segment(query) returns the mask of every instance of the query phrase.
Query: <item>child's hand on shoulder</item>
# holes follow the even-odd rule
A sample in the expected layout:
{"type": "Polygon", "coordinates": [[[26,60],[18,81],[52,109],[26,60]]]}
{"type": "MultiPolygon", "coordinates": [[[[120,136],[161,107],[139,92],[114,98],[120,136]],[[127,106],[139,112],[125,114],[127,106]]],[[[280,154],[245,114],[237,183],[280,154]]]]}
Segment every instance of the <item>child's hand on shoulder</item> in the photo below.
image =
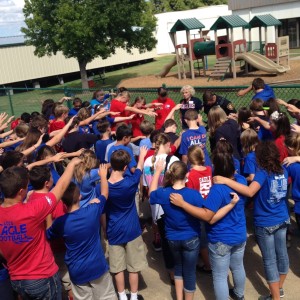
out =
{"type": "Polygon", "coordinates": [[[140,146],[140,150],[139,157],[143,159],[144,159],[148,151],[148,148],[146,146],[142,146],[141,148],[140,146]]]}
{"type": "Polygon", "coordinates": [[[155,164],[155,171],[158,173],[162,173],[162,172],[165,168],[166,161],[162,158],[160,158],[160,160],[159,158],[155,164]]]}

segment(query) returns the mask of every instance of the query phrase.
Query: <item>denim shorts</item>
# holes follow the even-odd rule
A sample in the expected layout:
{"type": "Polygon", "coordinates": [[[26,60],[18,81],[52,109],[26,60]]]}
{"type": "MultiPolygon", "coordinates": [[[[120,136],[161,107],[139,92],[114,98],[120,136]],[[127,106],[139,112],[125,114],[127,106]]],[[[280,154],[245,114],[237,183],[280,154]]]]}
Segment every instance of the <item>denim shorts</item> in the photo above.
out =
{"type": "Polygon", "coordinates": [[[197,264],[200,247],[200,239],[198,236],[190,239],[184,240],[170,240],[168,241],[171,251],[173,255],[175,265],[174,268],[175,275],[175,279],[182,279],[184,287],[185,292],[193,293],[196,289],[196,264],[197,264]]]}
{"type": "Polygon", "coordinates": [[[62,294],[61,282],[60,279],[58,271],[56,274],[51,277],[42,279],[32,280],[11,280],[12,287],[22,298],[22,300],[36,299],[51,300],[61,300],[62,294]]]}
{"type": "Polygon", "coordinates": [[[259,227],[255,227],[255,233],[259,247],[261,251],[263,260],[264,268],[266,279],[268,283],[279,282],[280,276],[288,273],[289,267],[289,259],[287,251],[286,243],[286,239],[287,225],[278,227],[275,231],[270,231],[269,228],[259,227]]]}

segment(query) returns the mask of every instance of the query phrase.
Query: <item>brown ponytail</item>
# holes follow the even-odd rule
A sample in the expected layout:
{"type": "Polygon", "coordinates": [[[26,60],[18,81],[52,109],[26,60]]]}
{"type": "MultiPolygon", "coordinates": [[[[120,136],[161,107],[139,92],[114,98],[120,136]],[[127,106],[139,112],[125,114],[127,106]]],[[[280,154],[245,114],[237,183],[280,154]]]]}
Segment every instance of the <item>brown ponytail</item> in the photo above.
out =
{"type": "Polygon", "coordinates": [[[151,172],[154,173],[154,166],[156,159],[157,154],[161,145],[165,145],[170,141],[169,137],[165,134],[164,133],[160,133],[157,137],[155,143],[155,150],[154,154],[151,159],[152,165],[150,168],[151,172]]]}
{"type": "Polygon", "coordinates": [[[176,161],[172,163],[170,167],[166,172],[164,176],[164,180],[163,185],[165,187],[173,186],[176,181],[180,180],[184,180],[188,171],[187,166],[186,164],[181,161],[176,161]]]}

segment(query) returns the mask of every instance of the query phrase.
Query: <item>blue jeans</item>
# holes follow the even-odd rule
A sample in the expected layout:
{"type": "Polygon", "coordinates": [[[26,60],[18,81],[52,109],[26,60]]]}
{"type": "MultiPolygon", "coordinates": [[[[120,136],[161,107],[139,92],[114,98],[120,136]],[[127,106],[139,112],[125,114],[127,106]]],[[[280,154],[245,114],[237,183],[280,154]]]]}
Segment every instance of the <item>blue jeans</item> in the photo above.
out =
{"type": "Polygon", "coordinates": [[[213,279],[214,291],[216,300],[228,300],[229,296],[229,290],[227,278],[229,269],[231,270],[233,276],[234,286],[234,293],[239,297],[244,297],[244,292],[246,277],[243,262],[243,260],[246,242],[238,245],[232,246],[218,242],[214,244],[210,243],[208,244],[210,263],[211,263],[213,279]]]}
{"type": "Polygon", "coordinates": [[[185,292],[193,293],[196,289],[196,266],[198,258],[200,247],[200,239],[198,236],[187,240],[170,240],[168,241],[171,251],[173,255],[175,265],[174,270],[175,279],[183,279],[184,288],[185,292]]]}
{"type": "Polygon", "coordinates": [[[263,227],[255,227],[255,232],[258,244],[261,251],[263,260],[264,268],[266,279],[268,283],[279,282],[280,278],[279,274],[287,274],[289,269],[289,261],[286,244],[286,239],[287,225],[276,230],[271,233],[263,227]]]}
{"type": "Polygon", "coordinates": [[[60,278],[58,272],[56,274],[49,278],[33,280],[12,280],[11,283],[14,290],[21,296],[23,300],[62,300],[62,291],[60,278]]]}

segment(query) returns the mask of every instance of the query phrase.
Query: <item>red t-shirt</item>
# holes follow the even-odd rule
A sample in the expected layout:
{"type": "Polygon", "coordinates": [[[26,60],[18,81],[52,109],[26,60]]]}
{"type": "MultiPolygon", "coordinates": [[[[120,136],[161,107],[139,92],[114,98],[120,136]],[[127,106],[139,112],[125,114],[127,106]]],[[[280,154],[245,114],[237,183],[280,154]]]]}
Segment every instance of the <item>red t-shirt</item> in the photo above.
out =
{"type": "Polygon", "coordinates": [[[42,193],[32,193],[29,198],[31,202],[17,204],[10,207],[0,207],[0,249],[3,255],[6,260],[11,280],[30,280],[48,278],[53,276],[58,270],[50,245],[46,237],[45,226],[45,220],[47,216],[52,213],[56,206],[57,202],[54,194],[50,193],[40,194],[42,193]]]}
{"type": "Polygon", "coordinates": [[[135,115],[131,121],[130,119],[130,122],[132,126],[133,137],[142,136],[143,136],[143,135],[140,129],[140,125],[141,123],[144,119],[144,115],[140,114],[135,114],[135,115]]]}
{"type": "Polygon", "coordinates": [[[210,189],[212,185],[212,171],[211,167],[207,166],[205,170],[202,171],[191,169],[188,176],[188,180],[185,185],[189,188],[199,191],[199,192],[204,199],[208,196],[210,189]]]}
{"type": "Polygon", "coordinates": [[[280,155],[280,162],[284,162],[283,161],[287,156],[288,158],[288,150],[286,146],[285,145],[285,137],[286,136],[282,135],[280,136],[274,141],[279,151],[280,155]]]}
{"type": "MultiPolygon", "coordinates": [[[[127,117],[125,109],[127,105],[125,102],[122,102],[116,99],[112,99],[110,109],[110,111],[115,112],[120,112],[120,117],[127,117]]],[[[114,123],[111,127],[112,131],[115,131],[116,126],[114,123]]]]}
{"type": "Polygon", "coordinates": [[[156,111],[157,115],[155,119],[155,129],[157,130],[161,129],[161,128],[163,125],[167,116],[170,112],[175,106],[175,104],[173,100],[167,97],[165,101],[161,101],[160,99],[153,100],[152,103],[163,103],[163,105],[158,107],[156,111]]]}
{"type": "Polygon", "coordinates": [[[50,133],[57,130],[63,129],[65,125],[65,122],[60,120],[54,120],[50,122],[49,127],[49,133],[50,133]]]}

